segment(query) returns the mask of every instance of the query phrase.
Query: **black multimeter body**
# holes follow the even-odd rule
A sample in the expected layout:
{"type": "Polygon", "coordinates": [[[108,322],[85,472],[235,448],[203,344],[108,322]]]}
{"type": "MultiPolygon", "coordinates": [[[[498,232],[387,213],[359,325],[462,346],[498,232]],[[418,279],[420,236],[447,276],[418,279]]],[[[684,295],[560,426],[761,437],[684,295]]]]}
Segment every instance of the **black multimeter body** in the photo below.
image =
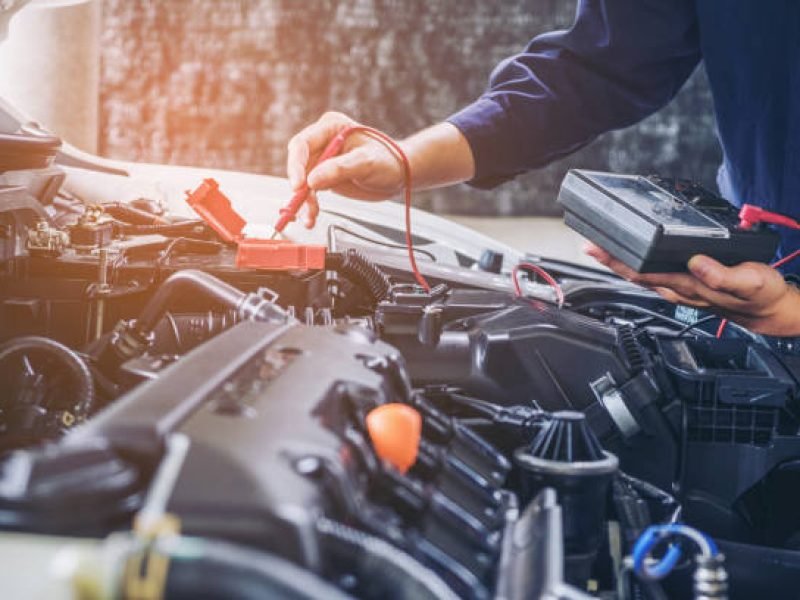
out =
{"type": "Polygon", "coordinates": [[[565,223],[570,227],[639,273],[686,272],[688,260],[695,254],[705,254],[729,266],[748,261],[769,262],[774,258],[779,242],[778,232],[760,225],[750,229],[740,228],[737,208],[718,196],[691,182],[657,177],[647,177],[580,170],[570,170],[562,183],[558,198],[565,210],[565,223]]]}

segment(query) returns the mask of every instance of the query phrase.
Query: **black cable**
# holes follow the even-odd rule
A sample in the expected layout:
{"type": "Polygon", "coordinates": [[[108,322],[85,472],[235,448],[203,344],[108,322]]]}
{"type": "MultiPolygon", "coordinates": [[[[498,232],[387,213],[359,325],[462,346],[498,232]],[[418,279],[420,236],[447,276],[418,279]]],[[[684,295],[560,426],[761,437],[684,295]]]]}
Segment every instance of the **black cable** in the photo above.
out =
{"type": "MultiPolygon", "coordinates": [[[[366,242],[385,247],[394,249],[407,250],[406,246],[376,239],[357,233],[340,225],[333,224],[329,226],[329,231],[338,231],[346,234],[366,242]]],[[[426,256],[433,262],[438,262],[434,254],[428,251],[418,248],[414,248],[414,252],[426,256]]]]}
{"type": "Polygon", "coordinates": [[[224,245],[217,242],[184,237],[178,237],[171,241],[162,252],[156,263],[157,270],[160,271],[166,264],[173,254],[179,252],[188,253],[205,254],[209,255],[219,253],[224,245]]]}
{"type": "Polygon", "coordinates": [[[721,319],[722,317],[715,315],[710,315],[703,317],[692,323],[687,325],[679,331],[677,332],[676,337],[681,337],[693,329],[703,324],[716,319],[721,319]]]}
{"type": "Polygon", "coordinates": [[[391,282],[388,276],[376,265],[370,261],[354,248],[350,248],[344,253],[329,254],[326,260],[326,269],[337,271],[355,283],[360,284],[369,291],[376,303],[388,298],[391,288],[391,282]]]}
{"type": "MultiPolygon", "coordinates": [[[[686,326],[677,333],[675,337],[680,337],[689,331],[706,322],[716,319],[723,319],[723,317],[716,315],[709,315],[702,318],[693,323],[686,326]]],[[[735,329],[744,337],[752,340],[758,342],[760,337],[741,325],[732,321],[728,321],[728,327],[731,327],[735,329]]],[[[712,337],[716,337],[716,335],[701,330],[700,333],[712,337]]]]}
{"type": "MultiPolygon", "coordinates": [[[[685,323],[652,310],[632,304],[625,303],[603,302],[591,302],[575,307],[575,310],[580,310],[594,308],[614,308],[636,312],[640,314],[652,317],[662,322],[681,329],[685,328],[685,323]]],[[[705,336],[712,337],[714,336],[707,332],[702,332],[705,336]]]]}
{"type": "Polygon", "coordinates": [[[664,509],[672,511],[671,520],[678,514],[681,508],[680,502],[672,495],[658,487],[648,482],[632,476],[620,470],[618,474],[619,479],[627,484],[641,495],[659,502],[664,509]]]}

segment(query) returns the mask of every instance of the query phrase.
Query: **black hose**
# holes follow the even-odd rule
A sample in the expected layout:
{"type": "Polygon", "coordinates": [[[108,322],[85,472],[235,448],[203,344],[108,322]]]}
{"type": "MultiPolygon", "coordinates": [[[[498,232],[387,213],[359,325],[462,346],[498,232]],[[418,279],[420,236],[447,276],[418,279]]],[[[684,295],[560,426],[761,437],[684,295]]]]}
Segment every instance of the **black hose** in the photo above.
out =
{"type": "Polygon", "coordinates": [[[355,249],[349,249],[346,253],[335,255],[330,259],[330,263],[327,267],[338,272],[356,283],[364,286],[376,302],[380,302],[388,297],[391,287],[391,283],[387,275],[377,266],[355,249]]]}
{"type": "Polygon", "coordinates": [[[291,318],[277,304],[257,293],[245,293],[214,276],[198,270],[188,269],[175,272],[161,284],[145,306],[137,319],[130,321],[120,321],[116,326],[112,335],[104,339],[102,344],[93,345],[91,352],[96,364],[106,373],[114,373],[124,361],[140,356],[153,344],[154,333],[159,323],[166,314],[180,307],[177,303],[199,299],[210,303],[212,309],[220,308],[233,314],[231,322],[252,320],[262,322],[286,323],[291,318]]]}
{"type": "Polygon", "coordinates": [[[199,600],[215,600],[219,598],[234,598],[238,600],[260,600],[266,598],[276,598],[286,600],[310,600],[320,598],[335,600],[344,600],[348,597],[332,585],[316,577],[313,573],[274,555],[219,540],[184,538],[166,540],[156,549],[170,557],[169,569],[164,596],[166,600],[186,599],[199,600]]]}
{"type": "Polygon", "coordinates": [[[76,384],[76,393],[79,400],[79,404],[76,410],[78,417],[84,417],[90,414],[95,400],[95,389],[93,379],[89,368],[79,355],[66,346],[54,340],[38,336],[26,336],[9,340],[0,347],[0,363],[7,359],[15,354],[31,351],[42,352],[58,360],[67,370],[76,384]]]}
{"type": "Polygon", "coordinates": [[[175,301],[198,295],[227,308],[237,310],[241,307],[246,298],[247,294],[213,276],[201,271],[189,269],[176,272],[164,281],[145,307],[136,321],[135,329],[141,335],[146,337],[156,326],[175,301]]]}
{"type": "Polygon", "coordinates": [[[322,540],[333,546],[336,553],[346,557],[348,562],[355,563],[355,570],[361,581],[371,586],[369,596],[383,596],[392,598],[421,600],[425,599],[438,600],[454,599],[458,596],[432,571],[421,565],[409,555],[380,539],[338,522],[325,518],[319,518],[317,522],[317,530],[322,540]]]}

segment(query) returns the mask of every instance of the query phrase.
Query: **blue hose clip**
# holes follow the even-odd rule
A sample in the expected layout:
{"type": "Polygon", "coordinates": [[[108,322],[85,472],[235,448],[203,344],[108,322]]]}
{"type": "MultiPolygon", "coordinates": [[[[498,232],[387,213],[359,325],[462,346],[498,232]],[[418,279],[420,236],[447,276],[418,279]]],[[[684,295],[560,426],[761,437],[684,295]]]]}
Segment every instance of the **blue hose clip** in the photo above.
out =
{"type": "Polygon", "coordinates": [[[634,572],[641,578],[652,581],[663,579],[672,571],[682,556],[682,551],[677,544],[670,544],[663,557],[654,565],[647,564],[647,559],[656,545],[670,533],[662,526],[652,526],[645,530],[636,542],[632,552],[634,572]]]}

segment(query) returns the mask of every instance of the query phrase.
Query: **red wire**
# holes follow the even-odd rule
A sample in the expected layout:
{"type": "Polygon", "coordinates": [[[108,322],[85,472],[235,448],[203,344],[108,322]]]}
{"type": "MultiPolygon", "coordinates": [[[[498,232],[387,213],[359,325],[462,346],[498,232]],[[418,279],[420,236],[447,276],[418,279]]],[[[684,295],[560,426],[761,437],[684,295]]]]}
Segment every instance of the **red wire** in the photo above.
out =
{"type": "Polygon", "coordinates": [[[772,268],[777,268],[791,261],[800,256],[800,249],[798,249],[786,256],[771,264],[772,268]]]}
{"type": "Polygon", "coordinates": [[[723,318],[720,323],[718,329],[716,333],[716,337],[717,339],[721,338],[727,325],[729,321],[728,319],[724,318],[723,318]]]}
{"type": "Polygon", "coordinates": [[[413,183],[410,162],[405,152],[392,138],[379,130],[363,125],[356,125],[345,129],[340,134],[344,139],[355,133],[362,133],[383,144],[402,164],[404,179],[405,233],[406,243],[410,264],[415,280],[428,294],[431,288],[427,281],[421,273],[417,265],[414,251],[411,221],[411,207],[413,183]]]}
{"type": "Polygon", "coordinates": [[[521,262],[512,269],[512,280],[514,287],[516,297],[523,297],[524,295],[519,282],[518,275],[521,268],[535,272],[539,276],[554,289],[556,295],[559,308],[562,307],[565,301],[565,296],[563,290],[560,285],[546,270],[539,266],[529,262],[521,262]]]}
{"type": "MultiPolygon", "coordinates": [[[[777,269],[779,267],[784,265],[791,261],[800,256],[800,249],[798,249],[786,256],[774,262],[770,266],[777,269]]],[[[721,338],[727,326],[729,319],[723,319],[720,323],[716,334],[716,338],[721,338]]]]}

